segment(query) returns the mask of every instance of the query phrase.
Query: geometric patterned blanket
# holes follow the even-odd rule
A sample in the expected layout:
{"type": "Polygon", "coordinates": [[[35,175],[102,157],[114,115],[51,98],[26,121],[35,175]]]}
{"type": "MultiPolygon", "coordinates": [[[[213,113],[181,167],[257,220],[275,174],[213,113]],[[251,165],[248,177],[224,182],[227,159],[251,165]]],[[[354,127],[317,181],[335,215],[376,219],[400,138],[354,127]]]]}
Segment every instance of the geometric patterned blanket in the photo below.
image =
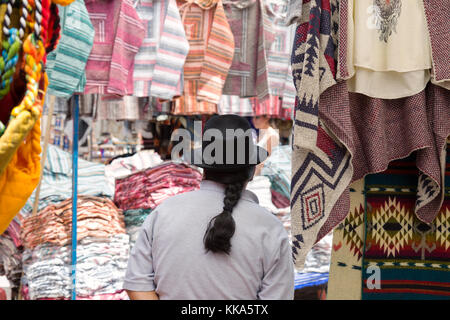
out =
{"type": "Polygon", "coordinates": [[[405,159],[392,162],[387,170],[382,173],[366,176],[366,228],[365,251],[363,257],[362,288],[362,300],[387,299],[450,299],[450,152],[447,152],[445,187],[445,196],[443,204],[437,216],[430,225],[419,220],[414,212],[418,181],[419,171],[416,166],[415,154],[405,159]],[[374,268],[379,269],[379,286],[374,286],[374,276],[376,272],[374,268]]]}
{"type": "Polygon", "coordinates": [[[333,230],[333,237],[332,252],[330,268],[330,273],[327,292],[327,300],[361,300],[361,288],[362,258],[364,246],[364,204],[365,200],[364,191],[364,179],[360,179],[350,185],[349,189],[350,193],[350,211],[343,221],[333,230]]]}

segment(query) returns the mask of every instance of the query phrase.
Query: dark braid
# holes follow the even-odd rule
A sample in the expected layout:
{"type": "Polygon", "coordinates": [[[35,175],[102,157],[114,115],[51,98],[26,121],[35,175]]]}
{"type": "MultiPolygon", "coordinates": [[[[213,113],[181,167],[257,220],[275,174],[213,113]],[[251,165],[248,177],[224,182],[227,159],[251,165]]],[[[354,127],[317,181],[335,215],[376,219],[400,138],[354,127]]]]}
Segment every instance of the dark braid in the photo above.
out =
{"type": "Polygon", "coordinates": [[[232,216],[233,209],[239,201],[244,187],[244,182],[235,182],[226,184],[223,211],[209,222],[207,230],[204,237],[204,243],[206,250],[216,253],[224,253],[229,254],[231,249],[231,239],[235,232],[235,222],[232,216]]]}

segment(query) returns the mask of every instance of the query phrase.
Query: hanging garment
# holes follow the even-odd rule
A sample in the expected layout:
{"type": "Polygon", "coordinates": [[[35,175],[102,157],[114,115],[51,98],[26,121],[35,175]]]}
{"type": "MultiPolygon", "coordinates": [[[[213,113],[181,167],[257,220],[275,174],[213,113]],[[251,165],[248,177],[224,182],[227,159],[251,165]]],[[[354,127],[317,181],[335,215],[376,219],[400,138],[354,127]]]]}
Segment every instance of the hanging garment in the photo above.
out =
{"type": "MultiPolygon", "coordinates": [[[[450,70],[447,66],[450,59],[450,51],[448,47],[450,42],[450,33],[448,32],[450,20],[448,16],[448,2],[445,0],[439,0],[431,4],[429,0],[420,0],[415,3],[415,1],[407,2],[407,6],[416,5],[414,6],[424,6],[427,32],[422,41],[426,43],[429,41],[431,45],[431,82],[450,90],[450,70]]],[[[337,76],[338,79],[349,79],[352,75],[353,67],[347,63],[353,59],[348,57],[349,53],[348,48],[353,46],[353,39],[347,36],[353,34],[353,30],[352,25],[340,23],[339,28],[344,31],[339,36],[339,41],[340,45],[339,52],[339,66],[337,76]]],[[[348,10],[352,9],[352,1],[345,0],[341,4],[341,11],[345,11],[346,16],[342,17],[347,22],[348,10]]],[[[369,22],[377,21],[381,24],[381,20],[378,14],[372,14],[371,18],[369,22]]],[[[392,32],[388,39],[397,33],[389,24],[386,19],[385,25],[389,26],[389,30],[392,32]]],[[[413,27],[418,28],[423,28],[423,23],[418,23],[413,27]]],[[[416,7],[416,15],[419,15],[418,21],[423,21],[418,12],[418,8],[416,7]]],[[[395,14],[391,14],[392,18],[396,18],[395,14]]],[[[423,48],[419,48],[419,52],[423,52],[423,48]]],[[[396,9],[400,12],[400,18],[402,14],[401,10],[396,9]]],[[[410,61],[408,52],[407,61],[410,61]]],[[[369,23],[372,27],[374,23],[369,23]]],[[[427,55],[425,52],[422,56],[427,55]]],[[[398,25],[398,18],[396,20],[398,25]]]]}
{"type": "MultiPolygon", "coordinates": [[[[296,91],[294,84],[291,67],[290,63],[295,34],[295,25],[285,26],[284,21],[288,13],[288,7],[287,0],[283,2],[277,1],[267,1],[266,6],[267,16],[272,25],[274,33],[274,39],[267,53],[269,89],[269,95],[278,97],[281,101],[281,109],[294,110],[296,91]]],[[[281,112],[277,113],[281,116],[281,112]]]]}
{"type": "Polygon", "coordinates": [[[203,1],[199,0],[193,1],[178,0],[177,2],[185,29],[190,48],[184,68],[184,90],[182,96],[174,100],[173,114],[210,114],[217,113],[217,104],[219,103],[225,81],[233,59],[234,49],[234,38],[227,20],[221,0],[203,1]]]}
{"type": "Polygon", "coordinates": [[[223,2],[226,15],[232,31],[234,39],[235,47],[233,62],[231,66],[223,89],[223,94],[230,95],[235,95],[245,98],[257,96],[261,102],[268,97],[269,91],[269,83],[267,69],[267,50],[269,49],[274,37],[272,28],[267,16],[266,9],[262,0],[224,0],[223,2]]]}
{"type": "Polygon", "coordinates": [[[176,2],[176,0],[137,0],[136,10],[141,19],[146,25],[147,34],[135,58],[135,64],[133,77],[134,83],[134,95],[140,97],[154,96],[163,99],[171,100],[175,96],[181,95],[182,89],[182,81],[181,77],[186,57],[189,51],[189,46],[176,2]]]}
{"type": "Polygon", "coordinates": [[[222,95],[220,101],[218,105],[218,114],[236,114],[245,117],[254,116],[254,109],[250,98],[241,98],[238,96],[226,95],[222,95]]]}
{"type": "Polygon", "coordinates": [[[86,86],[84,92],[85,94],[98,93],[102,94],[109,93],[120,95],[133,94],[133,81],[134,59],[142,43],[146,33],[144,24],[137,14],[135,9],[131,0],[86,0],[85,2],[90,18],[95,30],[94,45],[88,60],[86,67],[86,86]]]}
{"type": "Polygon", "coordinates": [[[303,0],[288,0],[288,5],[287,14],[284,21],[286,26],[292,25],[296,25],[298,23],[302,16],[302,6],[303,0]]]}
{"type": "Polygon", "coordinates": [[[297,93],[295,105],[294,146],[300,147],[307,147],[312,149],[315,147],[317,139],[318,117],[318,102],[320,94],[327,88],[335,84],[336,65],[335,60],[335,52],[337,45],[338,11],[338,4],[336,0],[326,0],[324,2],[313,0],[303,4],[301,23],[297,26],[292,55],[292,71],[297,93]]]}
{"type": "MultiPolygon", "coordinates": [[[[312,101],[311,106],[301,103],[296,111],[296,128],[294,140],[291,202],[294,240],[292,245],[298,266],[302,266],[302,258],[309,249],[310,245],[324,236],[345,218],[349,211],[349,184],[371,173],[383,171],[392,160],[402,158],[416,150],[417,154],[416,165],[422,171],[418,181],[415,214],[423,221],[429,223],[436,217],[443,200],[444,144],[450,133],[450,107],[448,103],[450,91],[429,82],[424,90],[413,96],[399,99],[379,99],[348,91],[347,83],[339,80],[349,76],[346,53],[348,44],[346,24],[329,24],[339,35],[337,75],[338,83],[332,86],[334,79],[325,71],[317,86],[309,86],[309,73],[318,69],[311,54],[302,41],[322,48],[321,56],[325,56],[328,47],[324,43],[330,43],[327,37],[313,38],[314,28],[307,27],[310,23],[314,25],[319,13],[324,17],[324,11],[308,2],[303,7],[302,21],[307,25],[300,24],[297,30],[298,44],[293,61],[303,61],[296,66],[300,71],[295,83],[300,85],[299,94],[305,89],[321,93],[319,102],[312,101]],[[302,132],[310,132],[312,137],[301,136],[302,132]]],[[[425,6],[427,19],[440,27],[428,28],[432,46],[433,70],[439,70],[441,81],[445,81],[445,75],[450,74],[448,64],[442,64],[449,50],[433,50],[433,43],[439,43],[444,47],[449,45],[444,28],[449,28],[450,21],[440,12],[430,8],[427,0],[425,6]]],[[[339,21],[347,21],[347,1],[340,1],[339,21]]],[[[439,0],[432,4],[444,9],[446,0],[439,0]]],[[[331,1],[331,11],[338,11],[331,1]]],[[[298,101],[302,102],[302,96],[298,96],[298,101]]]]}
{"type": "Polygon", "coordinates": [[[136,120],[140,119],[140,109],[145,108],[145,98],[141,98],[130,96],[119,97],[114,95],[101,95],[98,99],[98,107],[97,112],[95,116],[97,120],[136,120]]]}
{"type": "Polygon", "coordinates": [[[6,131],[0,140],[0,151],[1,163],[5,163],[4,156],[10,159],[6,167],[1,168],[0,179],[0,235],[4,232],[14,217],[24,205],[39,182],[40,170],[40,155],[41,151],[40,140],[40,122],[38,113],[30,113],[24,110],[19,116],[9,123],[6,131]]]}
{"type": "Polygon", "coordinates": [[[57,48],[47,56],[47,65],[46,69],[49,79],[48,93],[63,98],[68,98],[72,96],[74,92],[83,92],[86,82],[85,67],[92,48],[94,37],[94,29],[92,25],[85,5],[83,0],[77,0],[66,7],[60,7],[59,12],[61,20],[61,36],[57,48]]]}
{"type": "Polygon", "coordinates": [[[358,1],[350,0],[348,4],[348,29],[347,64],[351,78],[348,81],[349,91],[361,93],[374,98],[393,99],[410,96],[418,93],[423,90],[430,79],[431,61],[431,48],[424,9],[422,0],[409,1],[395,0],[388,2],[377,0],[366,0],[358,1]]]}

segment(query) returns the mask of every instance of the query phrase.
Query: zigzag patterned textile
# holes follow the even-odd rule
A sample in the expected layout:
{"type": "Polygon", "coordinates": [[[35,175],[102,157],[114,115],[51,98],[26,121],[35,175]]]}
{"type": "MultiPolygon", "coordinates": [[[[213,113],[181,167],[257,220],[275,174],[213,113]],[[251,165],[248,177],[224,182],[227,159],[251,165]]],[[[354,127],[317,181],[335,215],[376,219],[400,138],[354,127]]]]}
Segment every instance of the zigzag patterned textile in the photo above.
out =
{"type": "Polygon", "coordinates": [[[418,219],[414,212],[418,182],[419,172],[415,164],[415,154],[406,159],[393,162],[385,172],[366,177],[366,236],[365,245],[366,249],[363,257],[362,300],[387,299],[450,299],[450,153],[447,153],[445,180],[445,199],[436,218],[429,225],[418,219]],[[379,286],[374,286],[375,271],[379,267],[379,286]]]}
{"type": "Polygon", "coordinates": [[[350,154],[343,145],[339,143],[319,120],[319,95],[335,83],[336,69],[337,40],[339,7],[339,0],[312,0],[303,2],[302,15],[300,22],[297,27],[292,55],[292,70],[297,93],[295,108],[294,145],[292,164],[291,202],[293,229],[293,256],[297,267],[302,269],[306,254],[316,242],[318,234],[340,196],[349,184],[352,176],[350,154]]]}

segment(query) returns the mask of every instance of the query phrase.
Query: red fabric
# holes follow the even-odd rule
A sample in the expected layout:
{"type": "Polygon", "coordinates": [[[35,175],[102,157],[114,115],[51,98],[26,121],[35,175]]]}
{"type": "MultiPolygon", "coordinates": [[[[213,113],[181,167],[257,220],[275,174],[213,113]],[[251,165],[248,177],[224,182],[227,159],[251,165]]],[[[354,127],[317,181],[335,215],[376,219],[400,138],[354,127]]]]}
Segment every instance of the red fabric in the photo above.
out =
{"type": "Polygon", "coordinates": [[[0,288],[0,300],[7,300],[7,296],[5,290],[2,288],[0,288]]]}

